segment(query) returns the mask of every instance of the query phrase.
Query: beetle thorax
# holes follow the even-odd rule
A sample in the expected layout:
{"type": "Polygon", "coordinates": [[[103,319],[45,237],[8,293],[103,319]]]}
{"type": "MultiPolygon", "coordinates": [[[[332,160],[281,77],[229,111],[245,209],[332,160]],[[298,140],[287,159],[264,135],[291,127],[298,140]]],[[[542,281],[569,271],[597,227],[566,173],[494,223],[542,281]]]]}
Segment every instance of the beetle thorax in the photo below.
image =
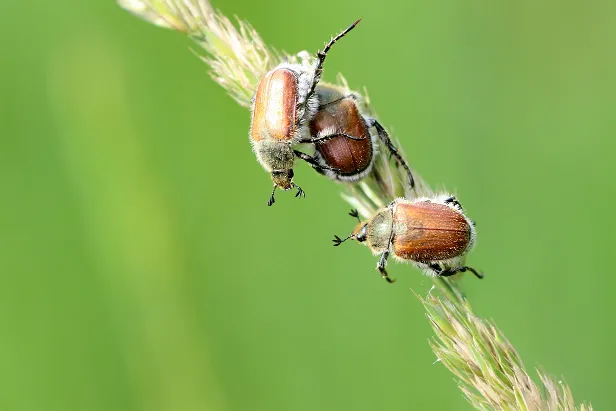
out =
{"type": "Polygon", "coordinates": [[[390,250],[389,249],[391,244],[393,215],[391,209],[386,209],[379,212],[369,221],[367,229],[367,245],[376,253],[390,250]]]}
{"type": "Polygon", "coordinates": [[[294,164],[295,156],[292,148],[290,142],[277,140],[279,141],[261,141],[253,143],[255,152],[259,161],[267,171],[280,171],[292,169],[294,164]]]}

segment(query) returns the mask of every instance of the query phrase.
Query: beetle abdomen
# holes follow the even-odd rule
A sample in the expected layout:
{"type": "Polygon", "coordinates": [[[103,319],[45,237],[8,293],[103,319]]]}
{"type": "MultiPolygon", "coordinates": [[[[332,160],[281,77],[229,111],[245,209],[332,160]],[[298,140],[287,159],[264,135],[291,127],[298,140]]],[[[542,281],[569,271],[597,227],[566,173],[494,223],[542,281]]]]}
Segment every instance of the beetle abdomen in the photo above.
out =
{"type": "Polygon", "coordinates": [[[260,81],[255,98],[251,131],[251,139],[256,142],[269,139],[280,140],[291,140],[295,131],[296,123],[298,90],[296,74],[287,69],[276,69],[266,74],[260,81]]]}
{"type": "Polygon", "coordinates": [[[422,262],[427,261],[444,260],[460,256],[465,252],[471,240],[471,227],[462,214],[445,205],[431,202],[423,202],[408,204],[397,204],[394,215],[394,228],[395,232],[393,244],[394,254],[399,258],[422,262]]]}
{"type": "Polygon", "coordinates": [[[336,133],[342,133],[363,139],[359,141],[342,136],[335,137],[316,145],[316,149],[321,155],[323,159],[330,167],[338,169],[342,175],[353,175],[365,170],[371,163],[373,154],[372,143],[368,128],[364,120],[358,111],[355,102],[351,99],[345,99],[338,102],[323,106],[318,112],[310,124],[311,134],[317,138],[336,133]]]}

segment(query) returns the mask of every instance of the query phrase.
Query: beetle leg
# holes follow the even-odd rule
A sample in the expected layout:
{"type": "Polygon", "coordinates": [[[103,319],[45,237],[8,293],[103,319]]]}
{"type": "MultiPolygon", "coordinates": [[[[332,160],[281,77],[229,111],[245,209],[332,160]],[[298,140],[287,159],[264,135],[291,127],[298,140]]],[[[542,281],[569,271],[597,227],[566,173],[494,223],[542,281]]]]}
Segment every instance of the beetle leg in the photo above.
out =
{"type": "Polygon", "coordinates": [[[321,164],[313,157],[305,153],[301,152],[297,150],[294,150],[294,154],[299,158],[305,161],[311,165],[318,173],[324,174],[326,170],[330,170],[337,173],[341,170],[334,168],[321,164]]]}
{"type": "MultiPolygon", "coordinates": [[[[315,71],[312,85],[307,97],[309,97],[313,94],[322,74],[323,68],[323,64],[327,55],[327,53],[330,49],[337,41],[343,37],[355,27],[359,23],[361,19],[359,19],[352,24],[343,31],[329,41],[325,46],[323,51],[317,51],[317,63],[315,67],[315,71]]],[[[305,100],[308,101],[308,99],[305,100]]]]}
{"type": "Polygon", "coordinates": [[[357,101],[357,96],[354,94],[349,94],[344,96],[326,103],[319,105],[319,110],[329,105],[340,103],[342,101],[348,98],[349,98],[355,101],[356,99],[357,101]]]}
{"type": "Polygon", "coordinates": [[[301,187],[294,183],[293,182],[293,186],[298,189],[297,193],[296,193],[295,197],[300,198],[304,197],[305,199],[306,195],[304,191],[301,187]]]}
{"type": "Polygon", "coordinates": [[[441,271],[441,272],[437,274],[444,277],[451,276],[459,272],[464,272],[469,271],[473,273],[476,277],[480,279],[484,278],[483,274],[478,272],[474,268],[466,266],[461,266],[463,267],[458,267],[441,271]]]}
{"type": "Polygon", "coordinates": [[[462,205],[461,204],[457,199],[455,196],[451,196],[444,201],[446,205],[447,204],[452,204],[462,211],[463,209],[462,205]]]}
{"type": "Polygon", "coordinates": [[[391,283],[395,282],[395,280],[390,278],[385,268],[389,254],[389,252],[385,251],[381,256],[377,265],[377,268],[381,274],[382,278],[384,278],[387,282],[391,283]]]}
{"type": "Polygon", "coordinates": [[[339,136],[342,136],[352,140],[358,141],[362,141],[366,138],[357,137],[344,133],[334,133],[332,134],[331,134],[319,137],[299,140],[298,143],[317,143],[324,142],[339,136]]]}
{"type": "MultiPolygon", "coordinates": [[[[430,269],[434,271],[437,276],[442,276],[442,275],[443,270],[438,264],[432,263],[434,264],[429,264],[425,263],[428,267],[430,269]]],[[[452,275],[450,274],[448,275],[443,275],[443,276],[447,276],[452,275]]]]}
{"type": "Polygon", "coordinates": [[[381,140],[389,150],[392,156],[394,156],[399,164],[405,169],[408,176],[411,190],[413,189],[415,184],[413,176],[411,171],[407,163],[402,157],[398,151],[398,150],[393,144],[387,132],[383,126],[375,119],[366,117],[365,119],[368,127],[375,127],[377,131],[378,135],[381,140]]]}
{"type": "Polygon", "coordinates": [[[272,206],[275,202],[275,200],[274,195],[276,190],[278,186],[276,185],[275,184],[272,192],[270,198],[267,203],[268,206],[272,206]]]}

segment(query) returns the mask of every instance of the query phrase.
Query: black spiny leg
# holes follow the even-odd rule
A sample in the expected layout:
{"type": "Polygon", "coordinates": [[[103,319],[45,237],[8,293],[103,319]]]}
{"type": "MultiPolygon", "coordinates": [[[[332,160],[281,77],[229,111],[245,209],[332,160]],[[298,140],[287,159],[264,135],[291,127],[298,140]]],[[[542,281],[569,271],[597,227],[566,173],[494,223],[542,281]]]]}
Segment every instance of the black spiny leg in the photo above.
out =
{"type": "Polygon", "coordinates": [[[480,279],[484,278],[483,274],[476,271],[474,268],[466,266],[461,266],[463,267],[460,267],[444,270],[437,274],[444,277],[451,276],[459,272],[464,272],[469,271],[473,273],[476,277],[480,279]]]}
{"type": "Polygon", "coordinates": [[[294,187],[298,189],[297,193],[296,193],[295,197],[300,198],[304,197],[305,199],[306,195],[304,191],[301,187],[296,184],[293,184],[294,187]]]}
{"type": "Polygon", "coordinates": [[[267,203],[268,206],[272,206],[275,202],[275,200],[274,196],[277,186],[278,185],[274,185],[273,192],[272,190],[271,196],[267,203]]]}
{"type": "Polygon", "coordinates": [[[366,119],[369,127],[375,127],[377,131],[378,135],[381,140],[390,151],[391,155],[395,157],[397,161],[405,170],[407,174],[409,179],[410,189],[413,189],[415,185],[414,179],[411,171],[405,160],[402,157],[395,146],[393,144],[387,132],[381,124],[375,119],[368,118],[370,119],[366,119]]]}
{"type": "Polygon", "coordinates": [[[377,265],[377,268],[381,274],[381,275],[387,282],[392,283],[396,281],[394,280],[389,277],[387,272],[385,268],[389,254],[389,252],[385,251],[381,256],[379,261],[377,265]]]}
{"type": "Polygon", "coordinates": [[[455,196],[448,197],[445,201],[446,204],[452,204],[461,210],[463,210],[463,208],[462,206],[455,196]]]}
{"type": "Polygon", "coordinates": [[[348,98],[349,98],[355,101],[356,99],[357,101],[357,96],[354,94],[349,94],[344,96],[326,103],[319,105],[319,110],[325,107],[333,104],[337,104],[348,98]]]}
{"type": "Polygon", "coordinates": [[[441,267],[437,264],[433,263],[434,264],[427,264],[430,269],[434,271],[437,276],[441,276],[441,274],[443,271],[441,267]]]}
{"type": "Polygon", "coordinates": [[[341,136],[345,137],[351,140],[358,141],[364,140],[366,138],[357,137],[344,133],[334,133],[332,134],[331,134],[314,138],[303,139],[298,141],[300,143],[313,143],[311,144],[317,143],[324,142],[331,139],[341,136]]]}
{"type": "Polygon", "coordinates": [[[294,154],[299,158],[305,161],[309,164],[318,172],[325,175],[325,170],[330,170],[337,174],[341,170],[333,168],[320,164],[315,158],[305,153],[301,152],[297,150],[294,150],[294,154]]]}
{"type": "MultiPolygon", "coordinates": [[[[343,31],[333,38],[327,43],[322,51],[318,51],[317,56],[317,63],[315,68],[315,72],[312,86],[307,96],[309,97],[313,94],[322,74],[323,69],[323,65],[328,52],[333,45],[340,39],[353,29],[359,23],[361,19],[359,19],[343,31]]],[[[308,98],[305,100],[308,101],[308,98]]]]}

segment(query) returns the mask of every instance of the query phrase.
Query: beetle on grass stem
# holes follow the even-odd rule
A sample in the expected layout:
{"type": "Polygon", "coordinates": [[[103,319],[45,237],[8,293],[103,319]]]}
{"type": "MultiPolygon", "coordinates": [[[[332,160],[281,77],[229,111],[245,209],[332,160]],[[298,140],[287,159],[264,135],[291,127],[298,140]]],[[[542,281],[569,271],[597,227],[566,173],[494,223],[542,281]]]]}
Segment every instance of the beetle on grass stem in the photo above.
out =
{"type": "Polygon", "coordinates": [[[286,191],[297,187],[296,197],[305,197],[305,192],[293,182],[293,170],[295,159],[299,158],[307,162],[317,171],[335,180],[354,182],[367,175],[374,161],[375,141],[369,131],[371,127],[375,128],[380,139],[408,172],[411,188],[414,181],[409,168],[391,142],[384,128],[375,120],[361,114],[352,95],[339,96],[322,104],[324,98],[331,97],[332,93],[328,87],[317,87],[322,74],[324,62],[330,47],[357,26],[359,19],[327,43],[323,50],[318,52],[314,66],[299,64],[282,63],[267,73],[260,81],[253,99],[250,137],[253,148],[259,162],[270,174],[275,185],[267,205],[271,206],[275,201],[274,192],[278,187],[286,191]],[[311,144],[315,146],[315,156],[294,149],[297,144],[311,144]]]}
{"type": "Polygon", "coordinates": [[[351,235],[343,239],[335,235],[334,247],[349,239],[353,239],[368,246],[374,254],[380,256],[377,267],[383,278],[393,283],[385,268],[388,258],[391,254],[397,261],[410,262],[427,274],[433,276],[450,276],[460,272],[470,271],[480,279],[484,276],[473,268],[464,265],[464,257],[474,245],[476,235],[474,223],[466,217],[460,204],[454,196],[442,195],[434,198],[419,198],[412,200],[396,199],[388,206],[378,211],[373,217],[363,222],[355,209],[349,214],[358,219],[359,223],[351,235]]]}

